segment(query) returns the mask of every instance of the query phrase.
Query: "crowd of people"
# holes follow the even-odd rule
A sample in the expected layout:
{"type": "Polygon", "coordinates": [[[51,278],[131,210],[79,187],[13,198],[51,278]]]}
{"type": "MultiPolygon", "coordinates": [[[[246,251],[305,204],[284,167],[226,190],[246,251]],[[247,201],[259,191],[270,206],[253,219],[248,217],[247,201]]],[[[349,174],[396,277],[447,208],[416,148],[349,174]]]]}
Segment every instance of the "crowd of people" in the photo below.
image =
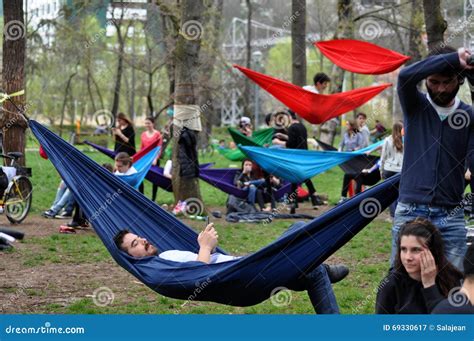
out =
{"type": "MultiPolygon", "coordinates": [[[[377,119],[372,130],[367,125],[368,115],[359,111],[355,119],[347,122],[338,150],[342,152],[351,152],[365,148],[377,140],[384,139],[379,148],[380,158],[357,173],[344,173],[340,203],[347,201],[350,184],[355,183],[355,194],[360,193],[364,186],[401,174],[398,200],[390,206],[390,214],[393,219],[390,262],[388,273],[379,286],[375,309],[376,313],[385,314],[466,313],[474,313],[474,245],[468,249],[463,208],[458,210],[466,185],[473,183],[469,171],[474,165],[474,118],[471,106],[461,101],[457,95],[467,73],[474,72],[467,62],[470,54],[467,50],[443,47],[423,60],[401,69],[397,88],[404,120],[394,122],[390,133],[377,119]],[[469,116],[465,127],[454,126],[451,117],[461,112],[469,116]],[[461,295],[464,299],[462,305],[452,305],[450,299],[452,295],[461,295]],[[427,93],[421,91],[418,86],[424,80],[427,93]]],[[[116,235],[115,242],[120,249],[134,257],[154,256],[177,262],[198,261],[204,263],[221,263],[239,258],[214,252],[218,242],[218,234],[213,224],[209,224],[198,236],[199,253],[176,250],[160,251],[145,239],[124,229],[116,235]]],[[[248,192],[245,202],[267,213],[277,206],[273,193],[282,185],[283,180],[262,170],[253,160],[244,159],[233,185],[248,192]]],[[[301,278],[317,313],[338,313],[339,309],[331,285],[347,276],[348,270],[342,265],[334,267],[323,264],[301,278]]],[[[112,171],[118,176],[135,173],[131,156],[136,153],[134,124],[123,114],[118,114],[116,127],[112,129],[117,154],[112,171]]],[[[287,110],[290,121],[288,126],[277,126],[269,148],[308,149],[308,136],[306,127],[294,112],[287,110]]],[[[74,209],[80,211],[70,192],[61,181],[54,204],[43,214],[47,217],[71,217],[74,209]]],[[[141,150],[162,135],[155,129],[153,117],[145,120],[146,129],[141,136],[141,150]]],[[[314,76],[314,85],[305,87],[306,90],[321,94],[329,87],[331,79],[322,72],[314,76]]],[[[311,180],[304,180],[313,209],[323,204],[311,180]]],[[[253,128],[250,118],[243,116],[239,123],[239,132],[252,138],[253,128]]],[[[291,213],[295,213],[298,204],[296,196],[298,184],[291,184],[290,201],[291,213]]],[[[266,124],[273,126],[274,113],[266,116],[266,124]]],[[[171,177],[171,161],[165,165],[166,176],[171,177]]],[[[466,77],[474,90],[474,76],[466,77]]],[[[225,140],[220,140],[218,148],[227,148],[225,140]]],[[[156,199],[156,190],[154,186],[152,200],[156,199]]],[[[84,222],[84,217],[78,217],[79,222],[84,222]]],[[[298,227],[298,222],[288,229],[298,227]]],[[[152,164],[159,164],[158,157],[152,164]]]]}

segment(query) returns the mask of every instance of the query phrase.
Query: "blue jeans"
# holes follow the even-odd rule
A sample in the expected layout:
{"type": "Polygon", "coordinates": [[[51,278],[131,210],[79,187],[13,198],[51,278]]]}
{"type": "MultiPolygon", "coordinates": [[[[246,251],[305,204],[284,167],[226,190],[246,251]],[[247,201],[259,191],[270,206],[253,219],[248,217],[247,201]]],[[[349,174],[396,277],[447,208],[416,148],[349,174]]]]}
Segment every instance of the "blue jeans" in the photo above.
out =
{"type": "Polygon", "coordinates": [[[443,238],[446,256],[449,261],[460,270],[463,271],[463,259],[467,249],[467,232],[465,227],[464,214],[464,209],[460,206],[453,209],[448,209],[444,207],[436,206],[423,205],[412,203],[408,204],[406,203],[398,202],[395,212],[394,223],[392,229],[392,250],[390,260],[392,268],[397,250],[398,234],[400,229],[404,223],[414,220],[417,217],[422,217],[431,221],[439,230],[443,238]]]}
{"type": "Polygon", "coordinates": [[[57,197],[54,202],[52,207],[49,209],[55,214],[59,213],[60,210],[64,207],[66,212],[70,214],[72,214],[74,207],[75,201],[72,193],[68,188],[64,188],[66,189],[62,192],[61,198],[60,196],[58,200],[58,195],[60,191],[58,188],[58,192],[57,197]]]}
{"type": "Polygon", "coordinates": [[[256,198],[257,188],[265,183],[265,181],[264,179],[260,179],[258,180],[254,180],[250,181],[250,186],[249,184],[248,191],[247,202],[251,204],[255,204],[256,198]]]}
{"type": "MultiPolygon", "coordinates": [[[[311,302],[317,314],[339,314],[339,310],[336,298],[325,267],[322,263],[304,277],[305,287],[311,302]]],[[[295,229],[306,223],[304,222],[296,222],[289,227],[282,235],[283,236],[295,229]]]]}
{"type": "Polygon", "coordinates": [[[54,201],[52,205],[53,206],[55,206],[59,201],[60,200],[64,193],[67,189],[67,187],[63,180],[62,179],[57,190],[56,196],[54,201]]]}

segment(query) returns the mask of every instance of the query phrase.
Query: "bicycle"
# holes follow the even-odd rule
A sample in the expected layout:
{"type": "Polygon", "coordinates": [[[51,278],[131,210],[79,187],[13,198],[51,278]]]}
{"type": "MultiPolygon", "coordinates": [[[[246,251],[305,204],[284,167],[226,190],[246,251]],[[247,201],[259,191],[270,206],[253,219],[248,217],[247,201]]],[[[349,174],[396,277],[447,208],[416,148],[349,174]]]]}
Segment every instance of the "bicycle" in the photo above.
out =
{"type": "Polygon", "coordinates": [[[5,213],[9,221],[13,224],[19,224],[25,219],[28,214],[31,207],[33,186],[28,176],[31,176],[31,170],[27,168],[24,168],[17,164],[18,159],[24,155],[20,152],[12,152],[5,154],[0,154],[0,157],[11,160],[9,166],[1,167],[8,180],[8,185],[0,199],[0,206],[5,213]]]}

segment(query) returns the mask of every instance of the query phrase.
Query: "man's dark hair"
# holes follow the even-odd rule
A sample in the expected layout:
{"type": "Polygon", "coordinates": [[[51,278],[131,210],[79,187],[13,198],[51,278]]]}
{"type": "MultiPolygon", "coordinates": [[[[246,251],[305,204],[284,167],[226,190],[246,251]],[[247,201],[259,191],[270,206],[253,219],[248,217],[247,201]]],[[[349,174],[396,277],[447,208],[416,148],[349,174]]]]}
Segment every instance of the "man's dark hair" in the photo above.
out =
{"type": "Polygon", "coordinates": [[[295,112],[291,110],[287,110],[290,116],[293,120],[296,120],[297,118],[297,116],[295,112]]]}
{"type": "Polygon", "coordinates": [[[274,113],[267,113],[265,116],[265,121],[266,125],[268,125],[269,127],[273,114],[274,113]]]}
{"type": "Polygon", "coordinates": [[[121,250],[126,251],[122,246],[124,237],[126,234],[131,233],[127,230],[126,229],[119,231],[114,237],[113,239],[117,247],[121,250]]]}
{"type": "Polygon", "coordinates": [[[360,116],[365,117],[363,118],[367,119],[367,115],[365,113],[361,112],[359,112],[356,117],[358,118],[360,116]]]}
{"type": "Polygon", "coordinates": [[[321,72],[316,74],[313,79],[315,86],[318,83],[330,82],[331,81],[330,77],[326,74],[321,72]]]}
{"type": "Polygon", "coordinates": [[[458,50],[451,46],[442,44],[444,45],[441,46],[436,48],[429,52],[428,57],[431,56],[445,54],[456,52],[458,50]]]}
{"type": "MultiPolygon", "coordinates": [[[[450,67],[445,69],[440,72],[436,72],[439,74],[446,77],[450,77],[457,76],[460,85],[464,84],[464,76],[462,72],[462,70],[450,67]]],[[[457,52],[457,51],[458,50],[451,46],[442,44],[443,45],[436,48],[429,52],[428,57],[439,55],[452,53],[457,52]]]]}
{"type": "Polygon", "coordinates": [[[463,263],[464,269],[464,274],[465,278],[469,278],[474,281],[474,244],[471,244],[466,253],[464,259],[463,263]]]}

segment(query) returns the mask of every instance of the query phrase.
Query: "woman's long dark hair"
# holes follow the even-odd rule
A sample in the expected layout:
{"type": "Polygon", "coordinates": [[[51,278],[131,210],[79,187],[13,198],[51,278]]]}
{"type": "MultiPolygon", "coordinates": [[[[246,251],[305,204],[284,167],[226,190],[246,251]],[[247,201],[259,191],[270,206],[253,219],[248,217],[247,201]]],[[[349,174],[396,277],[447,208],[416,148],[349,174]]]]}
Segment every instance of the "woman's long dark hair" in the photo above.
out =
{"type": "Polygon", "coordinates": [[[357,134],[359,131],[358,125],[356,121],[354,120],[349,120],[348,122],[348,126],[347,128],[349,128],[349,126],[352,130],[353,134],[357,134]]]}
{"type": "Polygon", "coordinates": [[[397,244],[397,252],[394,265],[396,271],[408,275],[401,261],[400,254],[400,250],[401,238],[404,236],[413,236],[417,238],[424,238],[419,242],[426,245],[431,252],[435,261],[438,271],[436,278],[436,283],[442,294],[446,297],[451,289],[460,285],[460,281],[463,277],[463,274],[450,263],[445,256],[444,245],[441,234],[437,228],[429,221],[423,218],[416,218],[415,220],[405,223],[399,233],[399,236],[397,244]]]}
{"type": "Polygon", "coordinates": [[[402,133],[403,126],[401,123],[397,122],[393,124],[392,133],[392,137],[394,145],[397,151],[401,153],[402,151],[403,153],[403,144],[402,133]]]}

